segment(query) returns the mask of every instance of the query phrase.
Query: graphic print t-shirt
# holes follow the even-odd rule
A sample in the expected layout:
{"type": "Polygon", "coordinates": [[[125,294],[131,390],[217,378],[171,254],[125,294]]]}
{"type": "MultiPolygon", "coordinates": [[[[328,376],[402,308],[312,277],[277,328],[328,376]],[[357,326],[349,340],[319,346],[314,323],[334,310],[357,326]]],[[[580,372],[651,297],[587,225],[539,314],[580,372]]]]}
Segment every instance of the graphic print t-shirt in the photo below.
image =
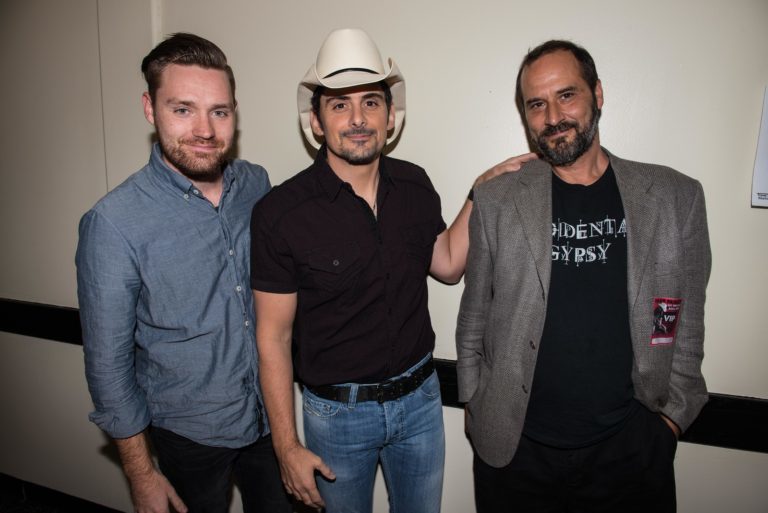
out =
{"type": "Polygon", "coordinates": [[[631,373],[633,359],[628,316],[627,283],[627,232],[623,208],[613,169],[609,166],[602,177],[590,186],[569,184],[552,175],[552,270],[545,326],[541,341],[524,429],[525,435],[544,444],[565,448],[583,447],[598,442],[617,431],[634,407],[631,373]]]}

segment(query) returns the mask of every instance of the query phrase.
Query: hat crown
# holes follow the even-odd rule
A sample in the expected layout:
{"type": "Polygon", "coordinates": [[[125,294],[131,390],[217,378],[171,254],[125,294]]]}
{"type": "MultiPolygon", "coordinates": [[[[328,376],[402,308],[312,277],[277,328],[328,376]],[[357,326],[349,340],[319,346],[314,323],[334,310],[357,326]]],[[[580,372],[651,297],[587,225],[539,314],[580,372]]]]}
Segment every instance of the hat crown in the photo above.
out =
{"type": "Polygon", "coordinates": [[[343,89],[385,81],[390,89],[392,101],[390,108],[395,113],[394,126],[387,139],[388,143],[396,139],[402,127],[405,114],[405,83],[404,78],[396,64],[391,58],[383,61],[377,46],[369,36],[362,29],[338,29],[329,34],[321,46],[316,59],[298,85],[297,94],[297,103],[301,128],[309,144],[316,148],[320,147],[321,142],[315,135],[311,126],[312,98],[318,86],[333,90],[343,89]]]}
{"type": "Polygon", "coordinates": [[[343,70],[365,70],[378,74],[383,74],[387,73],[380,53],[376,45],[367,33],[359,29],[339,29],[332,32],[325,40],[318,53],[315,65],[316,76],[321,80],[343,70]]]}

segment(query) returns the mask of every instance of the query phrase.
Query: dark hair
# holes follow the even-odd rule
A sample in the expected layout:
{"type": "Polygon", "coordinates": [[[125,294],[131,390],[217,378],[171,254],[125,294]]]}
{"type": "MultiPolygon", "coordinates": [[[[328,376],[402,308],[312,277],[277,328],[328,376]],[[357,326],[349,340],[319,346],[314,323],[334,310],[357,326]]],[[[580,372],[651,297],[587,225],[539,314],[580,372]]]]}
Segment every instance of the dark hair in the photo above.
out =
{"type": "Polygon", "coordinates": [[[141,70],[147,83],[150,97],[154,103],[155,93],[159,87],[162,73],[168,65],[174,64],[183,65],[194,65],[209,69],[215,69],[225,71],[228,77],[233,98],[235,94],[235,81],[233,72],[227,61],[226,56],[220,48],[212,42],[193,34],[187,33],[174,33],[156,46],[142,61],[141,70]]]}
{"type": "Polygon", "coordinates": [[[580,65],[582,77],[588,85],[591,91],[594,99],[594,91],[598,81],[598,75],[594,61],[587,50],[569,41],[561,40],[550,40],[529,51],[523,60],[519,68],[516,81],[516,104],[519,112],[523,120],[525,120],[525,116],[523,94],[521,88],[521,77],[523,70],[537,60],[545,55],[560,51],[566,51],[571,53],[576,59],[580,65]]]}
{"type": "MultiPolygon", "coordinates": [[[[326,89],[324,86],[317,86],[313,92],[311,100],[311,108],[315,115],[319,118],[320,97],[326,89]]],[[[387,108],[388,114],[392,104],[392,94],[389,85],[384,81],[377,82],[378,83],[385,95],[385,101],[387,108]]]]}

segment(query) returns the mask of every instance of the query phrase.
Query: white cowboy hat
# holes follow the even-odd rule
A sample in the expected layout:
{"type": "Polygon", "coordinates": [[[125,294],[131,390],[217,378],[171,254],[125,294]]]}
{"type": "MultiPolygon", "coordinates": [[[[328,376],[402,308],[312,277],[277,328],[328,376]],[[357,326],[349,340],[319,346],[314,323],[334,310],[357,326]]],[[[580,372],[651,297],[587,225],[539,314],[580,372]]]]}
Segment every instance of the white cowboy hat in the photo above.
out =
{"type": "Polygon", "coordinates": [[[330,33],[319,50],[316,61],[310,68],[298,86],[297,100],[301,126],[307,141],[316,148],[320,148],[320,143],[315,136],[310,125],[311,100],[314,90],[319,86],[331,89],[339,89],[384,81],[389,85],[392,95],[392,107],[395,111],[395,126],[387,140],[387,144],[394,140],[401,130],[405,115],[405,84],[404,79],[397,66],[390,57],[385,64],[376,45],[367,33],[360,29],[339,29],[330,33]]]}

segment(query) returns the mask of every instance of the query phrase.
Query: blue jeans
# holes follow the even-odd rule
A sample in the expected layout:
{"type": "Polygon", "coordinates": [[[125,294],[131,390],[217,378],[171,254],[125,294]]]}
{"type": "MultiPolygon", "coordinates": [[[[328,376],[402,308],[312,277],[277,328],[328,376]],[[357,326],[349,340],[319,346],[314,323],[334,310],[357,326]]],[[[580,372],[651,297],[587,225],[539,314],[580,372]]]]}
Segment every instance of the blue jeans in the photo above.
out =
{"type": "MultiPolygon", "coordinates": [[[[373,490],[377,466],[380,461],[388,492],[391,513],[436,513],[440,511],[445,453],[445,442],[439,382],[435,372],[418,389],[398,399],[379,404],[374,401],[357,403],[355,399],[357,385],[352,384],[353,390],[347,404],[320,398],[305,388],[303,398],[304,431],[307,448],[319,456],[337,475],[333,482],[318,476],[317,485],[326,506],[326,513],[364,513],[372,511],[373,490]]],[[[407,375],[421,363],[402,375],[407,375]]]]}

